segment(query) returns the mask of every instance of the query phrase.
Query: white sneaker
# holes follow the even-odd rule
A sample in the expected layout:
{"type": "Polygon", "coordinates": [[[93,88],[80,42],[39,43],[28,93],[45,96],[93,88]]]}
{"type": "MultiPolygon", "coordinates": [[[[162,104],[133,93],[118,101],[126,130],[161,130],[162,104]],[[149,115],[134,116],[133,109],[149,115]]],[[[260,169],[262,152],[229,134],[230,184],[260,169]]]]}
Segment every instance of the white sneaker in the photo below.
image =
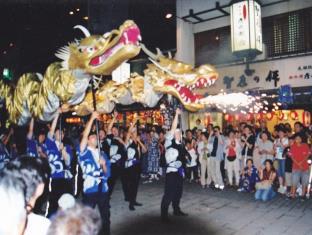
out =
{"type": "Polygon", "coordinates": [[[223,190],[225,186],[223,185],[222,185],[218,188],[221,190],[223,190]]]}
{"type": "Polygon", "coordinates": [[[243,191],[243,188],[240,188],[236,191],[241,192],[243,191]]]}
{"type": "Polygon", "coordinates": [[[214,187],[217,189],[219,188],[219,185],[217,184],[216,183],[214,187]]]}

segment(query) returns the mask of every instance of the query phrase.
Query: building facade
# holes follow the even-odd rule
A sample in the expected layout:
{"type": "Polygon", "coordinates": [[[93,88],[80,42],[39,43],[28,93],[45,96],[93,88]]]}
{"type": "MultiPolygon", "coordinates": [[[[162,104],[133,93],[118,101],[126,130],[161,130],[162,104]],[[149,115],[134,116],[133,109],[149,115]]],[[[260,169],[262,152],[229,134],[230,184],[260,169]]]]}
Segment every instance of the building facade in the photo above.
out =
{"type": "MultiPolygon", "coordinates": [[[[263,52],[251,60],[247,64],[245,58],[234,56],[231,50],[231,29],[230,6],[235,1],[225,0],[214,1],[198,0],[177,0],[176,14],[177,26],[177,50],[176,59],[195,65],[206,64],[206,63],[215,65],[219,74],[219,79],[213,86],[201,91],[204,94],[216,94],[221,91],[232,92],[256,90],[268,94],[268,102],[278,102],[282,87],[292,91],[292,99],[284,109],[292,110],[312,111],[311,99],[312,85],[312,1],[306,0],[262,0],[257,2],[261,5],[263,52]]],[[[197,114],[189,114],[188,123],[184,124],[192,128],[197,114]]],[[[278,118],[281,114],[275,114],[277,121],[283,121],[278,118]]],[[[296,116],[297,120],[304,121],[301,117],[296,116]]],[[[207,117],[207,113],[199,115],[207,117]]],[[[285,120],[287,115],[282,113],[285,120]]],[[[302,115],[310,115],[303,113],[302,115]]]]}

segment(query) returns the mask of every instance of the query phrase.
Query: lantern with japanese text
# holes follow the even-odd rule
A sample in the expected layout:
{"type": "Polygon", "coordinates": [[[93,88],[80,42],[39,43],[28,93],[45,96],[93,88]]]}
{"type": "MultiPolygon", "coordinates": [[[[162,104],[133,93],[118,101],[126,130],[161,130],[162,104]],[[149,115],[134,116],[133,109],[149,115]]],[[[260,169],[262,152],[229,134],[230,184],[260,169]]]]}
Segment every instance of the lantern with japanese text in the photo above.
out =
{"type": "Polygon", "coordinates": [[[231,35],[232,53],[238,56],[245,57],[253,57],[261,53],[263,49],[262,40],[261,12],[261,6],[257,1],[253,0],[239,0],[234,2],[231,6],[231,35]]]}

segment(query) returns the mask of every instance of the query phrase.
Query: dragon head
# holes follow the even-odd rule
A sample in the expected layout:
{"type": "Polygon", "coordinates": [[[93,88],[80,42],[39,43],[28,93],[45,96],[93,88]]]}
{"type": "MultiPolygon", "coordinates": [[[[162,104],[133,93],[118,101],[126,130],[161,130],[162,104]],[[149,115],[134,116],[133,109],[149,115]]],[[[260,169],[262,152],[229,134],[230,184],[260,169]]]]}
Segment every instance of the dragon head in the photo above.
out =
{"type": "Polygon", "coordinates": [[[150,81],[155,91],[161,93],[170,94],[179,99],[186,109],[190,111],[197,111],[204,108],[204,106],[200,100],[205,97],[195,93],[195,90],[204,88],[213,85],[218,78],[218,74],[213,66],[209,65],[202,65],[197,68],[193,68],[190,64],[186,64],[182,62],[172,59],[170,54],[167,59],[159,50],[157,54],[150,52],[142,43],[141,46],[142,50],[149,56],[152,63],[147,65],[147,69],[143,72],[150,78],[150,81]]]}
{"type": "Polygon", "coordinates": [[[136,56],[140,51],[139,41],[141,40],[140,30],[136,24],[130,20],[126,20],[119,28],[119,30],[115,29],[102,35],[90,35],[89,31],[82,26],[74,26],[82,31],[86,37],[81,40],[69,44],[69,46],[62,47],[56,54],[57,57],[63,60],[62,66],[66,69],[80,69],[89,74],[96,75],[108,75],[124,62],[136,56]]]}

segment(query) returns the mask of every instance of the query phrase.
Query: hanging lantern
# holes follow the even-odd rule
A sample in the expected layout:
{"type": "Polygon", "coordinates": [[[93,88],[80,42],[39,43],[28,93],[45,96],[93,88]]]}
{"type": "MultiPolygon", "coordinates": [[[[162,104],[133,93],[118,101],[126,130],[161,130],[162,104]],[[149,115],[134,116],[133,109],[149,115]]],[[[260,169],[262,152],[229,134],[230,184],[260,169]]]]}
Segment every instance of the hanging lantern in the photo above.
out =
{"type": "Polygon", "coordinates": [[[239,114],[235,114],[235,115],[234,117],[237,122],[238,120],[239,122],[240,118],[239,114]]]}
{"type": "Polygon", "coordinates": [[[260,4],[253,0],[243,0],[241,1],[237,1],[231,5],[231,33],[232,53],[243,57],[254,56],[263,52],[262,43],[261,9],[260,4]]]}
{"type": "Polygon", "coordinates": [[[278,119],[281,121],[284,119],[285,115],[282,111],[281,111],[278,116],[278,119]]]}
{"type": "Polygon", "coordinates": [[[230,116],[229,114],[225,114],[224,117],[224,118],[227,122],[228,120],[229,122],[230,116]]]}
{"type": "Polygon", "coordinates": [[[271,121],[273,118],[275,114],[275,112],[273,111],[271,112],[266,114],[266,119],[269,121],[271,121]]]}
{"type": "Polygon", "coordinates": [[[293,120],[298,120],[298,113],[295,111],[291,111],[290,114],[290,118],[293,120]]]}
{"type": "Polygon", "coordinates": [[[259,120],[257,121],[263,120],[263,113],[257,113],[256,116],[256,120],[259,120]]]}
{"type": "Polygon", "coordinates": [[[247,116],[247,121],[251,121],[253,119],[253,115],[250,113],[248,113],[247,116]]]}

